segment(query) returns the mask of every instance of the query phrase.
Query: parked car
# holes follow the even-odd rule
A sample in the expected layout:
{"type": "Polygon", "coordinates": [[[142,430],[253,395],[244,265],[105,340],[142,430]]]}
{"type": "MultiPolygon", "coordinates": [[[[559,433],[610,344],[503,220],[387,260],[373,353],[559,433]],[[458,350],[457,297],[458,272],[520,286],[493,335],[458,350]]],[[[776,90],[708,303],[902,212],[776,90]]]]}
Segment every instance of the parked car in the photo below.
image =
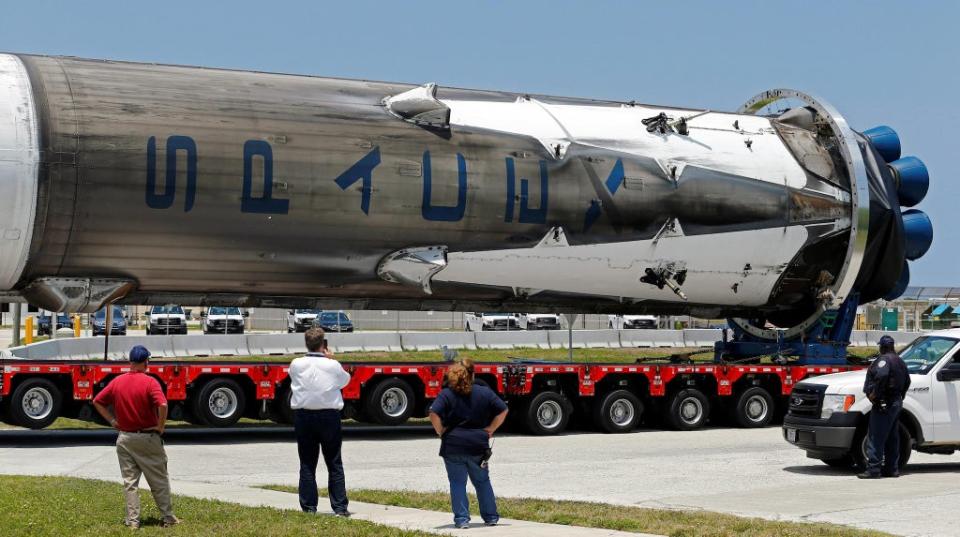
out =
{"type": "Polygon", "coordinates": [[[519,314],[518,319],[519,328],[527,330],[555,330],[561,328],[560,317],[558,314],[519,314]]]}
{"type": "MultiPolygon", "coordinates": [[[[51,319],[51,313],[39,313],[37,320],[37,335],[50,335],[51,319]]],[[[56,319],[57,330],[65,328],[72,328],[73,324],[72,320],[67,313],[55,313],[56,319]]]]}
{"type": "MultiPolygon", "coordinates": [[[[912,451],[935,454],[951,454],[960,448],[960,413],[956,410],[960,395],[960,330],[951,329],[926,333],[899,352],[910,374],[911,384],[902,405],[897,432],[900,436],[900,466],[906,465],[912,451]]],[[[785,441],[806,451],[808,457],[818,459],[833,467],[863,469],[865,465],[869,416],[874,407],[863,392],[866,369],[807,378],[795,385],[788,400],[788,412],[783,421],[782,430],[785,441]]]]}
{"type": "Polygon", "coordinates": [[[321,311],[316,317],[313,322],[313,326],[321,328],[326,332],[354,332],[354,326],[347,314],[341,311],[321,311]]]}
{"type": "Polygon", "coordinates": [[[236,307],[211,307],[206,311],[201,313],[203,332],[205,334],[243,334],[245,329],[245,318],[250,315],[246,312],[241,312],[240,308],[236,307]]]}
{"type": "Polygon", "coordinates": [[[517,313],[465,313],[465,331],[512,330],[521,330],[517,313]]]}
{"type": "Polygon", "coordinates": [[[619,329],[654,329],[658,328],[658,317],[649,315],[608,315],[609,329],[621,330],[619,329]]]}
{"type": "Polygon", "coordinates": [[[304,332],[308,329],[313,326],[314,321],[320,313],[320,310],[314,309],[293,309],[288,311],[287,320],[287,329],[288,333],[300,332],[304,332]]]}
{"type": "Polygon", "coordinates": [[[153,306],[146,314],[148,319],[146,330],[147,335],[166,334],[179,334],[183,335],[187,334],[187,317],[182,306],[171,304],[163,306],[153,306]]]}
{"type": "MultiPolygon", "coordinates": [[[[126,335],[127,331],[127,321],[125,311],[119,306],[112,306],[112,325],[109,329],[110,335],[126,335]]],[[[91,316],[91,326],[93,336],[105,335],[108,330],[106,323],[106,308],[102,308],[96,312],[91,316]]]]}

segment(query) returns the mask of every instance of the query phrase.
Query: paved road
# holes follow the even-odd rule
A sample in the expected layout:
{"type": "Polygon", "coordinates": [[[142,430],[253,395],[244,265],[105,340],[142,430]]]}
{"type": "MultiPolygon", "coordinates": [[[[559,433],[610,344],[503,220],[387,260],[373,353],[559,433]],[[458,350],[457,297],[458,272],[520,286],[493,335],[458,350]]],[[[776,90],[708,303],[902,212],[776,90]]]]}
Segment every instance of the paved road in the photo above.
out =
{"type": "MultiPolygon", "coordinates": [[[[960,527],[955,522],[955,506],[960,504],[960,456],[914,455],[906,475],[897,480],[862,481],[809,459],[782,440],[778,427],[759,430],[715,429],[689,432],[643,431],[627,435],[571,434],[555,437],[500,436],[496,441],[492,472],[498,495],[598,501],[652,507],[695,508],[776,519],[819,521],[878,529],[904,535],[960,536],[960,527]]],[[[296,484],[297,467],[296,450],[289,429],[275,428],[253,432],[187,431],[172,433],[167,440],[172,475],[175,479],[227,484],[296,484]]],[[[437,452],[438,442],[427,427],[410,427],[402,429],[355,428],[347,433],[344,450],[348,487],[446,490],[446,480],[437,452]]],[[[0,431],[0,473],[62,474],[116,480],[118,472],[110,432],[0,431]]]]}

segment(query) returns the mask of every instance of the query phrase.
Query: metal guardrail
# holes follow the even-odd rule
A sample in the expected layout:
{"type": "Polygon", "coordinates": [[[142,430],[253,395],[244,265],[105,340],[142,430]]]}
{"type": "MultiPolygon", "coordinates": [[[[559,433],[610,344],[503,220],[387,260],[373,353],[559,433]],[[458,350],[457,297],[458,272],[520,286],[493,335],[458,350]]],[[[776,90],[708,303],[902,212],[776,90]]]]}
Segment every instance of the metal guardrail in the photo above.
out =
{"type": "MultiPolygon", "coordinates": [[[[385,352],[439,350],[445,348],[461,350],[538,348],[545,349],[567,348],[568,332],[564,330],[547,331],[459,332],[360,332],[327,334],[332,350],[338,353],[361,352],[385,352]]],[[[167,358],[184,357],[272,355],[287,355],[305,352],[303,334],[264,334],[248,333],[236,335],[191,335],[113,336],[109,340],[108,359],[123,360],[131,346],[145,345],[154,356],[167,358]]],[[[709,347],[722,338],[720,329],[707,330],[692,329],[688,330],[577,330],[573,332],[573,348],[628,348],[645,347],[656,348],[709,347]]],[[[0,357],[37,360],[48,359],[102,359],[104,354],[104,340],[101,336],[50,340],[0,351],[0,357]]],[[[851,342],[852,346],[873,346],[884,333],[893,336],[898,344],[906,344],[923,333],[915,332],[853,331],[851,342]]]]}

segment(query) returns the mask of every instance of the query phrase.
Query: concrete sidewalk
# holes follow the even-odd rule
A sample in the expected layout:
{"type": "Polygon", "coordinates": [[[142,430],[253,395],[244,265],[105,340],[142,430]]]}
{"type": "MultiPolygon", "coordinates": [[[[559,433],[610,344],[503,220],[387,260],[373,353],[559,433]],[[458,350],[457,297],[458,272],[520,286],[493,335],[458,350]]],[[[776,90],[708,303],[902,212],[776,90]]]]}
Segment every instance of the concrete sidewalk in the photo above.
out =
{"type": "MultiPolygon", "coordinates": [[[[453,527],[451,513],[373,504],[351,501],[349,509],[353,514],[352,518],[408,530],[417,530],[444,535],[462,535],[464,531],[453,527]]],[[[299,510],[296,494],[234,485],[172,480],[170,485],[174,494],[199,498],[210,499],[255,507],[262,506],[288,510],[299,510]]],[[[477,516],[470,528],[469,535],[493,535],[503,537],[660,537],[649,534],[541,523],[508,519],[501,519],[499,525],[487,528],[477,516]]]]}

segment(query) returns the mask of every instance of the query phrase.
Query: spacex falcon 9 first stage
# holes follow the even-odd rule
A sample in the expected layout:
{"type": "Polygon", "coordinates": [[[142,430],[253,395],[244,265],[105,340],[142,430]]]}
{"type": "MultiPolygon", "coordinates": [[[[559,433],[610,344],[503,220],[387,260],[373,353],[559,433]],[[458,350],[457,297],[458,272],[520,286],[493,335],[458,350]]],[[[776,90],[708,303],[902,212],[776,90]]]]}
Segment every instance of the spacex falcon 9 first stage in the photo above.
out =
{"type": "Polygon", "coordinates": [[[801,332],[830,308],[901,294],[908,281],[908,262],[923,255],[933,239],[930,221],[916,206],[926,194],[929,177],[921,160],[901,156],[898,134],[884,126],[856,133],[828,102],[793,90],[764,91],[735,113],[621,102],[189,67],[8,54],[0,56],[0,293],[55,311],[93,311],[108,302],[398,309],[556,311],[673,314],[740,318],[745,327],[759,332],[767,322],[801,332]]]}

